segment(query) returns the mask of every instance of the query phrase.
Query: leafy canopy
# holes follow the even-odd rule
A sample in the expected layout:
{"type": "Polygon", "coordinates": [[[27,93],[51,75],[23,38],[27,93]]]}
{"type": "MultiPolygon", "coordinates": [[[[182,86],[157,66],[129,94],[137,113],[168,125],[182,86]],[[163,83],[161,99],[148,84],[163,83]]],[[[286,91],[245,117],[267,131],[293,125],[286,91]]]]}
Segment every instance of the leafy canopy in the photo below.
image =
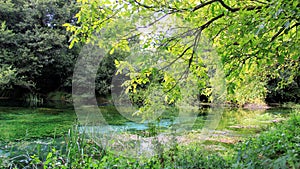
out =
{"type": "Polygon", "coordinates": [[[158,82],[162,85],[162,90],[167,91],[173,90],[166,100],[170,103],[179,98],[178,93],[180,89],[172,86],[185,79],[183,74],[192,74],[189,79],[196,79],[202,94],[211,96],[216,87],[212,87],[213,83],[210,79],[215,72],[211,73],[207,65],[212,61],[221,61],[225,72],[228,95],[228,100],[244,103],[254,101],[258,99],[263,100],[267,92],[265,86],[268,80],[274,78],[280,78],[279,87],[292,83],[296,76],[299,76],[299,35],[300,5],[299,1],[279,0],[206,0],[202,1],[190,0],[172,0],[166,1],[144,0],[120,0],[116,1],[82,0],[77,0],[81,10],[76,14],[78,26],[70,23],[64,25],[73,34],[70,48],[77,42],[92,43],[97,42],[99,46],[113,53],[116,48],[128,51],[140,51],[139,56],[148,58],[147,63],[135,61],[141,63],[115,62],[119,67],[127,70],[131,79],[127,84],[128,89],[135,93],[139,85],[148,83],[150,74],[158,67],[164,79],[158,82]],[[250,92],[253,96],[249,95],[249,89],[240,89],[249,84],[257,87],[250,92]],[[164,68],[173,66],[174,72],[166,71],[164,68]],[[217,51],[217,55],[212,52],[212,48],[217,51]],[[142,64],[138,69],[133,66],[142,64]],[[96,34],[100,34],[100,40],[96,34]],[[209,57],[213,59],[207,61],[209,57]]]}
{"type": "Polygon", "coordinates": [[[69,86],[66,84],[72,72],[75,58],[78,52],[76,49],[68,50],[68,43],[69,35],[61,24],[68,22],[72,22],[77,9],[72,1],[54,0],[31,1],[15,0],[9,0],[7,1],[0,1],[0,66],[1,71],[0,76],[0,96],[3,91],[10,91],[8,95],[22,94],[26,92],[37,93],[35,92],[45,93],[52,91],[60,87],[69,86]]]}

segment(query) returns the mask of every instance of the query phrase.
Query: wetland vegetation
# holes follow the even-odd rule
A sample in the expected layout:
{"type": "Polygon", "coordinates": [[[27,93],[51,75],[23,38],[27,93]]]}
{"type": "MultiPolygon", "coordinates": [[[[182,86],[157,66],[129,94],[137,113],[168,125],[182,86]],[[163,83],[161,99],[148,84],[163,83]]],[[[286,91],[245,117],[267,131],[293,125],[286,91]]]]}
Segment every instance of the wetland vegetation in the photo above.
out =
{"type": "MultiPolygon", "coordinates": [[[[122,150],[124,154],[116,153],[120,145],[114,144],[115,147],[105,147],[84,133],[77,124],[76,119],[76,113],[69,107],[64,109],[59,106],[61,108],[50,107],[46,108],[40,107],[31,108],[19,107],[1,107],[1,135],[0,154],[2,158],[1,162],[3,167],[34,168],[34,167],[55,168],[103,168],[110,168],[114,166],[117,168],[128,167],[134,168],[145,167],[167,168],[169,167],[182,168],[182,166],[189,168],[200,165],[206,168],[230,168],[236,165],[238,168],[247,164],[255,166],[263,165],[265,161],[258,162],[251,164],[246,157],[249,152],[253,159],[261,154],[263,147],[256,151],[254,147],[259,145],[264,139],[270,142],[265,144],[270,145],[283,141],[279,139],[280,132],[289,132],[282,134],[289,135],[288,139],[296,138],[295,142],[290,142],[289,146],[296,147],[299,142],[296,135],[288,127],[293,126],[295,131],[299,122],[299,112],[297,113],[297,109],[285,108],[274,108],[267,110],[251,110],[232,108],[225,109],[218,125],[215,129],[211,131],[209,137],[204,137],[200,134],[207,116],[204,112],[210,108],[201,110],[194,125],[188,130],[167,135],[167,131],[174,125],[170,121],[170,114],[164,114],[162,120],[168,118],[169,122],[162,125],[158,123],[154,126],[150,126],[146,123],[141,123],[131,122],[125,118],[112,106],[100,106],[99,108],[110,125],[119,136],[113,137],[118,141],[123,141],[123,144],[130,142],[133,147],[139,146],[138,142],[146,141],[149,142],[149,139],[158,138],[158,143],[153,147],[147,147],[146,152],[154,151],[158,154],[145,158],[139,158],[131,156],[126,156],[127,153],[133,153],[130,147],[122,150]],[[173,144],[165,144],[164,140],[167,140],[173,144]],[[275,139],[274,133],[279,136],[275,139]],[[255,145],[247,145],[251,142],[255,145]],[[250,150],[246,146],[252,146],[250,150]],[[258,137],[257,140],[252,138],[258,137]]],[[[296,156],[287,166],[293,165],[297,166],[296,156]]],[[[274,165],[275,160],[266,158],[265,160],[269,159],[268,165],[274,165]]],[[[288,151],[292,151],[292,148],[287,147],[288,151]]]]}
{"type": "Polygon", "coordinates": [[[299,1],[281,0],[204,0],[200,1],[182,0],[157,1],[151,0],[127,0],[109,1],[87,0],[0,0],[0,168],[208,168],[291,168],[295,169],[300,168],[300,141],[299,137],[300,119],[300,62],[299,47],[300,5],[299,1]]]}

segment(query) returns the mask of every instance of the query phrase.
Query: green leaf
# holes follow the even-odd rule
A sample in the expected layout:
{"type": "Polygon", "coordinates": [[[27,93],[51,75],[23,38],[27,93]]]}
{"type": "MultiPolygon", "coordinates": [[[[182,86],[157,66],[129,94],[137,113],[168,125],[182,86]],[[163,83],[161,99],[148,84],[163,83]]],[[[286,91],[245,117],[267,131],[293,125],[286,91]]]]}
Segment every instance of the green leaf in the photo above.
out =
{"type": "Polygon", "coordinates": [[[293,7],[296,8],[297,8],[297,7],[299,3],[299,1],[297,0],[293,2],[293,7]]]}
{"type": "Polygon", "coordinates": [[[299,59],[299,55],[296,54],[292,56],[292,59],[296,61],[299,59]]]}
{"type": "Polygon", "coordinates": [[[114,53],[115,49],[116,48],[112,48],[109,53],[111,55],[114,53]]]}
{"type": "Polygon", "coordinates": [[[283,64],[285,60],[284,56],[280,55],[277,57],[279,63],[282,64],[283,64]]]}

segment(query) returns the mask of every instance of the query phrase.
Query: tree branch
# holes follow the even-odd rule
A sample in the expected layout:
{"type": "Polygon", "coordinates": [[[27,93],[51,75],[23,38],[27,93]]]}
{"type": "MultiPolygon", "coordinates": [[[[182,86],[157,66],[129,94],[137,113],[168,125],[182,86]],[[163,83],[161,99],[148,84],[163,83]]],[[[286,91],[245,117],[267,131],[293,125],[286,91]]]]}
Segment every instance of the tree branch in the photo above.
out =
{"type": "Polygon", "coordinates": [[[218,31],[217,34],[212,37],[211,40],[214,41],[216,37],[217,38],[219,35],[219,34],[227,28],[227,26],[223,28],[218,31]]]}
{"type": "Polygon", "coordinates": [[[203,30],[206,28],[215,21],[218,20],[218,19],[223,17],[224,16],[226,15],[223,13],[213,18],[207,22],[203,25],[201,27],[202,31],[203,30]]]}
{"type": "Polygon", "coordinates": [[[240,9],[244,9],[248,11],[257,9],[261,9],[263,7],[261,6],[248,6],[241,8],[233,8],[229,6],[222,0],[210,0],[212,1],[208,1],[204,3],[202,3],[200,4],[193,8],[195,9],[191,10],[194,12],[199,9],[211,4],[215,2],[219,2],[224,8],[231,12],[236,12],[242,10],[240,9]]]}
{"type": "Polygon", "coordinates": [[[152,9],[157,7],[151,6],[147,6],[149,5],[143,4],[141,3],[136,0],[133,1],[140,6],[145,7],[143,8],[152,9]]]}
{"type": "Polygon", "coordinates": [[[299,26],[300,25],[299,21],[298,23],[296,23],[292,26],[287,29],[286,28],[285,26],[281,26],[283,27],[272,37],[270,42],[273,42],[276,38],[280,36],[283,31],[285,30],[289,31],[295,27],[299,26]]]}
{"type": "Polygon", "coordinates": [[[193,8],[195,9],[191,10],[194,12],[199,9],[211,4],[215,2],[219,2],[223,7],[232,12],[235,12],[241,9],[237,8],[232,8],[226,4],[225,3],[223,0],[211,0],[209,1],[208,1],[204,3],[202,3],[200,4],[193,8]]]}
{"type": "Polygon", "coordinates": [[[232,8],[230,7],[226,4],[225,3],[223,0],[218,0],[219,3],[225,8],[231,12],[235,12],[239,10],[239,8],[232,8]]]}
{"type": "Polygon", "coordinates": [[[142,26],[136,28],[138,29],[143,28],[147,28],[154,25],[154,24],[158,22],[170,14],[172,13],[168,13],[160,17],[152,22],[145,26],[142,26]]]}
{"type": "Polygon", "coordinates": [[[208,1],[204,3],[202,3],[200,4],[193,8],[195,9],[191,10],[194,12],[199,9],[211,4],[220,0],[210,0],[212,1],[208,1]]]}
{"type": "Polygon", "coordinates": [[[159,45],[159,47],[166,46],[172,41],[175,40],[180,39],[180,40],[188,36],[192,36],[194,32],[194,30],[198,29],[196,28],[192,28],[194,29],[190,29],[186,31],[175,36],[173,36],[169,38],[167,38],[167,40],[159,45]]]}
{"type": "Polygon", "coordinates": [[[176,82],[170,89],[165,92],[166,93],[167,93],[173,90],[179,83],[184,77],[184,75],[188,74],[189,70],[189,67],[187,68],[186,69],[181,75],[180,78],[176,80],[176,82]]]}
{"type": "Polygon", "coordinates": [[[288,29],[288,31],[294,28],[295,27],[300,26],[300,22],[299,22],[295,24],[288,29]]]}
{"type": "Polygon", "coordinates": [[[193,47],[193,45],[191,45],[185,49],[179,56],[167,65],[160,69],[161,70],[168,68],[170,66],[175,63],[178,59],[182,58],[187,51],[193,47]]]}
{"type": "Polygon", "coordinates": [[[283,27],[272,37],[270,42],[273,42],[285,29],[285,27],[283,27]]]}

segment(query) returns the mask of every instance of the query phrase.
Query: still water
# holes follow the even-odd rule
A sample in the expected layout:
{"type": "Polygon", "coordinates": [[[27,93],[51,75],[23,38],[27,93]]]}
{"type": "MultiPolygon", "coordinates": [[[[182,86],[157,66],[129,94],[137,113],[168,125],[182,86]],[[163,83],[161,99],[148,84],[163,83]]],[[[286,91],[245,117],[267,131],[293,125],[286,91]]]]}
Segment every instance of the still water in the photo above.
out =
{"type": "MultiPolygon", "coordinates": [[[[41,105],[29,106],[27,104],[2,102],[0,105],[0,157],[16,156],[24,154],[39,153],[38,151],[46,151],[50,144],[55,143],[64,144],[64,136],[71,129],[75,129],[82,133],[96,132],[100,132],[104,133],[109,131],[120,132],[128,132],[142,136],[147,137],[146,131],[152,129],[154,124],[158,129],[156,132],[165,132],[178,126],[182,126],[185,122],[169,117],[171,114],[165,114],[161,119],[151,123],[144,121],[140,123],[129,120],[121,115],[112,105],[104,106],[98,106],[102,114],[109,126],[87,125],[82,124],[78,125],[77,121],[77,117],[72,105],[63,103],[49,103],[41,105]]],[[[279,122],[285,119],[292,110],[291,109],[273,108],[266,110],[251,110],[227,108],[222,108],[222,113],[214,126],[211,130],[211,136],[207,139],[215,144],[222,142],[226,144],[232,144],[244,138],[255,135],[271,124],[279,122]]],[[[197,133],[207,124],[214,123],[209,121],[209,112],[213,109],[207,108],[201,110],[192,124],[186,122],[190,126],[183,131],[186,133],[197,133]]]]}

